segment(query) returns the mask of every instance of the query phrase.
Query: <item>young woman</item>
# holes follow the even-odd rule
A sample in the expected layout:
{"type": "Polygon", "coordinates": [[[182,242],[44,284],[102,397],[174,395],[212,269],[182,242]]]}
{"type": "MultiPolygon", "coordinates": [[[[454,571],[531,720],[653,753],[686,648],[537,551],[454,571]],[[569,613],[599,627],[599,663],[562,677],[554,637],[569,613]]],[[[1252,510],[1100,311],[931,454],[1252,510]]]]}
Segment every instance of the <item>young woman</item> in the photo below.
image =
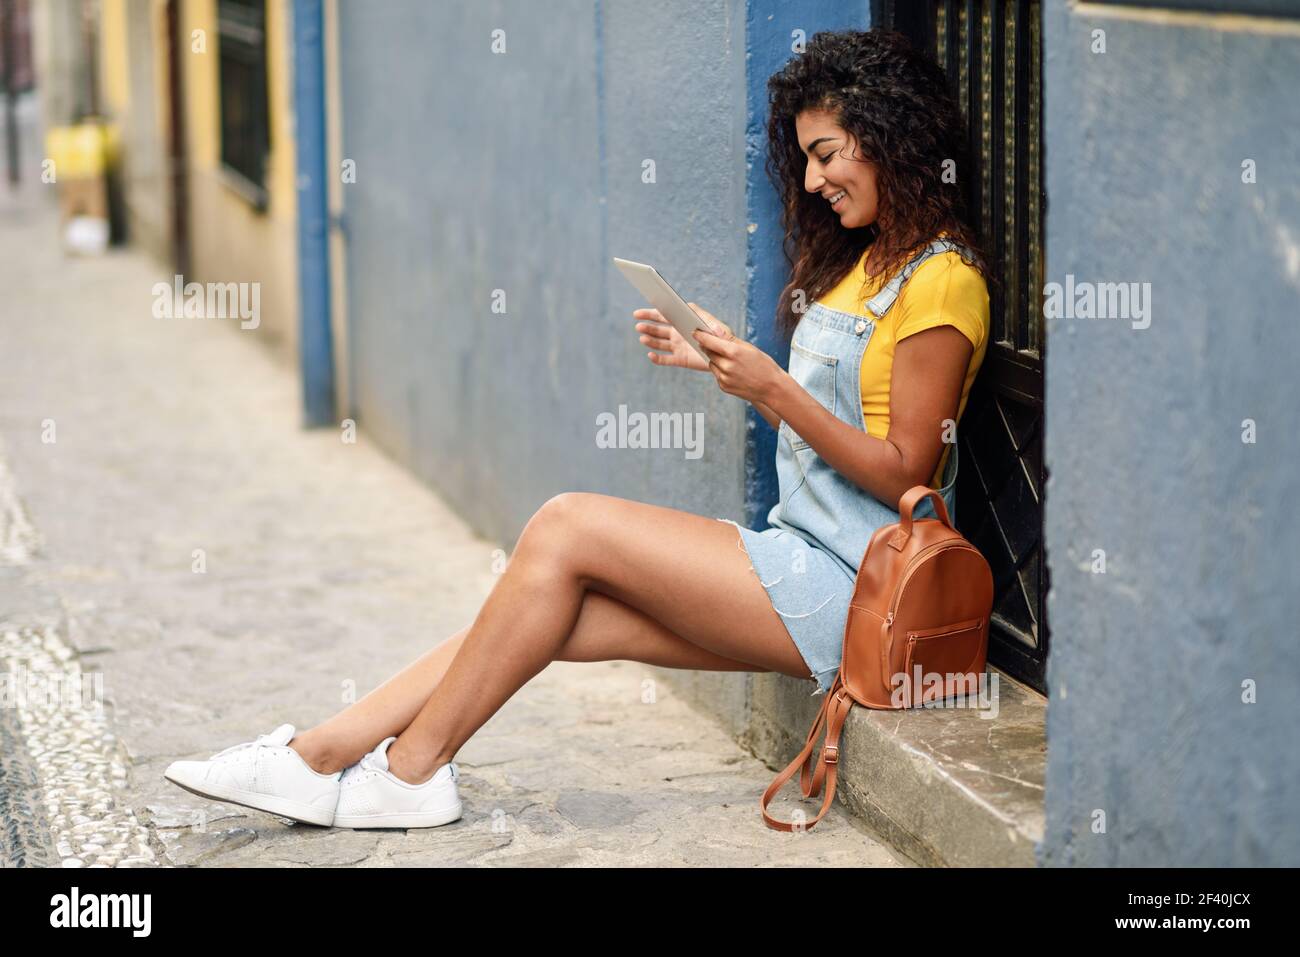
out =
{"type": "Polygon", "coordinates": [[[706,363],[654,309],[637,309],[635,328],[655,365],[710,373],[723,391],[750,402],[778,433],[777,468],[781,495],[762,532],[713,518],[601,494],[564,493],[547,500],[528,522],[500,579],[473,621],[347,709],[302,733],[289,724],[202,761],[175,761],[165,777],[198,794],[311,823],[355,828],[436,826],[461,816],[454,755],[513,694],[552,661],[632,660],[668,668],[776,672],[814,682],[814,694],[827,690],[838,668],[849,600],[866,543],[877,526],[898,520],[898,498],[917,483],[938,488],[955,518],[956,428],[990,336],[985,263],[963,214],[960,182],[967,172],[962,121],[940,69],[895,34],[874,31],[819,34],[770,81],[769,172],[780,191],[792,276],[778,307],[778,325],[791,337],[789,371],[702,309],[717,334],[694,333],[711,358],[706,363]]]}

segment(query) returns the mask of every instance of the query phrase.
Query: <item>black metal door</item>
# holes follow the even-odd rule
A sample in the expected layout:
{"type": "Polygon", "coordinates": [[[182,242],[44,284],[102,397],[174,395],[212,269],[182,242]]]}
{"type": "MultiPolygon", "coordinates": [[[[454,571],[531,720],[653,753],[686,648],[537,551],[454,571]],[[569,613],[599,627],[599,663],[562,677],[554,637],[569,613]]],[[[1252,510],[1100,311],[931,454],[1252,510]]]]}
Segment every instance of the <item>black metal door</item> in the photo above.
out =
{"type": "Polygon", "coordinates": [[[989,656],[991,663],[1044,693],[1048,632],[1044,606],[1049,581],[1042,546],[1042,507],[1045,477],[1042,450],[1044,416],[1043,223],[1047,200],[1043,187],[1040,0],[876,0],[873,22],[905,33],[943,64],[967,120],[973,169],[965,180],[974,221],[1003,285],[991,294],[992,339],[959,428],[958,525],[963,534],[979,547],[994,569],[995,594],[989,656]]]}

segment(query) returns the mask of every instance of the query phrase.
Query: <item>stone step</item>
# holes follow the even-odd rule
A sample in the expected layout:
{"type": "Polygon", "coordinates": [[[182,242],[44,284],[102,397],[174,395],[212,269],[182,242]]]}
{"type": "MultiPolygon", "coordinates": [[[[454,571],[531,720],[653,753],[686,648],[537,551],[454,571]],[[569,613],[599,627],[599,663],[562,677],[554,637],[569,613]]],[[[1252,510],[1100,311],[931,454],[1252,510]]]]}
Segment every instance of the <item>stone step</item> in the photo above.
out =
{"type": "MultiPolygon", "coordinates": [[[[1036,866],[1035,845],[1042,840],[1044,824],[1045,735],[1046,697],[990,666],[986,700],[981,708],[931,708],[889,712],[857,706],[850,712],[841,741],[836,801],[892,848],[916,864],[926,866],[1036,866]]],[[[696,708],[710,714],[771,768],[775,777],[801,749],[824,698],[807,694],[811,683],[769,673],[696,675],[683,682],[681,673],[663,673],[696,708]]],[[[822,800],[802,799],[797,775],[783,787],[771,810],[785,821],[798,806],[811,818],[822,800]]],[[[758,815],[760,794],[754,794],[754,812],[758,815]]]]}

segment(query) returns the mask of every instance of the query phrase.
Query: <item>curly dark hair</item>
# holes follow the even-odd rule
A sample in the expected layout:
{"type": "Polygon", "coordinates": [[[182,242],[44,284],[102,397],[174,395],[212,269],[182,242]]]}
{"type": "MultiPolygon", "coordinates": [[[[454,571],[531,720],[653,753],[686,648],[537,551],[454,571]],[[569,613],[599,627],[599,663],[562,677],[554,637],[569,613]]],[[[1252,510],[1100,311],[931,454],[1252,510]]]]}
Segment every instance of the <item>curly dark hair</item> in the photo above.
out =
{"type": "Polygon", "coordinates": [[[878,246],[868,257],[877,274],[893,275],[922,247],[944,233],[973,252],[973,259],[962,259],[977,269],[991,287],[993,280],[976,231],[968,224],[963,183],[969,169],[965,123],[941,67],[896,31],[872,30],[815,33],[804,50],[768,79],[769,104],[767,172],[782,199],[783,251],[792,269],[791,281],[783,288],[777,310],[778,327],[788,337],[799,319],[794,292],[801,289],[808,303],[830,291],[856,266],[867,246],[878,246]],[[858,143],[858,153],[875,166],[879,204],[878,221],[866,227],[844,228],[826,202],[803,187],[808,159],[797,139],[795,117],[808,109],[828,111],[858,143]],[[944,160],[955,160],[958,183],[943,182],[944,160]]]}

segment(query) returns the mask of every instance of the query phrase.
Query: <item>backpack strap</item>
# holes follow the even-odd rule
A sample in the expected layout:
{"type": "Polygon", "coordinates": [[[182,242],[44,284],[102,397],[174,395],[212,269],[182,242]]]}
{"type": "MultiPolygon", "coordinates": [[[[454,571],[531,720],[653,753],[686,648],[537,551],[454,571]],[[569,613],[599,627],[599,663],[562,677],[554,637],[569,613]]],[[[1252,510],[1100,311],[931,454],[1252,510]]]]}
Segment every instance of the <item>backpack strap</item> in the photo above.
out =
{"type": "Polygon", "coordinates": [[[835,681],[825,698],[801,752],[776,778],[764,793],[761,802],[762,815],[767,826],[773,829],[790,832],[809,829],[816,825],[827,812],[834,798],[838,765],[839,741],[844,723],[855,702],[844,687],[841,673],[837,673],[835,681]],[[780,820],[769,813],[768,806],[781,788],[801,767],[800,785],[804,797],[817,796],[825,783],[825,796],[820,809],[814,818],[801,826],[780,820]],[[817,771],[810,776],[810,766],[817,733],[825,722],[827,726],[823,746],[817,760],[817,771]]]}

